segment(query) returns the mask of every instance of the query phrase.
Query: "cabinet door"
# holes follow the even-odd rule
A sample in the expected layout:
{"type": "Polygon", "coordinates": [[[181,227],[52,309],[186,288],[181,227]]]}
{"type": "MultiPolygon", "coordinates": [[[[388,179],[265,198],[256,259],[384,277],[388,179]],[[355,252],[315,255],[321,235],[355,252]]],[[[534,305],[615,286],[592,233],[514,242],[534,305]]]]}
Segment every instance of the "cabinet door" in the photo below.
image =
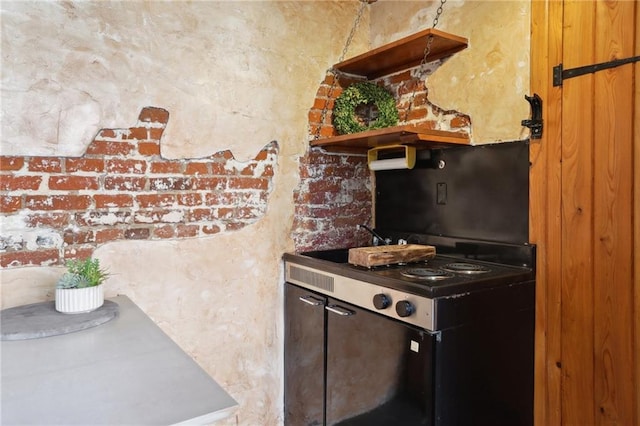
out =
{"type": "Polygon", "coordinates": [[[435,337],[427,332],[337,300],[329,299],[327,307],[327,380],[326,425],[369,426],[381,425],[424,426],[433,424],[433,361],[435,337]]]}
{"type": "Polygon", "coordinates": [[[324,424],[324,388],[325,328],[325,313],[326,297],[308,290],[287,283],[285,287],[285,352],[284,356],[285,384],[285,426],[320,426],[324,424]]]}

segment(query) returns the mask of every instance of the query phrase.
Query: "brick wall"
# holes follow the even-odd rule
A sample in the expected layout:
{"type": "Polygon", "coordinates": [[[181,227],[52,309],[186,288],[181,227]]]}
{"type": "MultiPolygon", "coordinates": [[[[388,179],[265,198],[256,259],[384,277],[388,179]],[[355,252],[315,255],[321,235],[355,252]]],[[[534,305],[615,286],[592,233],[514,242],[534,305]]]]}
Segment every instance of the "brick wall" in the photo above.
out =
{"type": "MultiPolygon", "coordinates": [[[[298,251],[360,246],[369,244],[372,238],[369,234],[356,228],[357,224],[370,223],[372,216],[374,183],[367,166],[366,156],[329,154],[318,148],[313,148],[300,161],[301,182],[294,195],[295,210],[294,237],[298,251]]],[[[396,100],[401,124],[422,124],[434,129],[470,133],[471,121],[467,115],[454,111],[446,111],[428,102],[426,86],[417,76],[414,69],[384,77],[374,81],[391,92],[396,100]]],[[[334,76],[328,75],[318,89],[314,103],[308,114],[310,139],[338,136],[332,124],[332,110],[335,100],[347,86],[359,80],[343,75],[334,85],[334,76]],[[327,108],[324,120],[322,118],[325,107],[327,108]]],[[[429,75],[441,62],[428,63],[425,75],[429,75]]]]}
{"type": "Polygon", "coordinates": [[[279,148],[276,142],[268,143],[253,160],[242,163],[235,161],[230,151],[223,151],[205,158],[168,160],[161,157],[160,140],[169,118],[169,112],[159,108],[143,108],[135,126],[130,128],[101,130],[81,157],[50,157],[0,156],[1,223],[0,244],[0,267],[7,268],[31,265],[59,265],[69,259],[88,257],[100,244],[117,240],[156,240],[200,237],[241,228],[258,220],[265,213],[279,148]]]}

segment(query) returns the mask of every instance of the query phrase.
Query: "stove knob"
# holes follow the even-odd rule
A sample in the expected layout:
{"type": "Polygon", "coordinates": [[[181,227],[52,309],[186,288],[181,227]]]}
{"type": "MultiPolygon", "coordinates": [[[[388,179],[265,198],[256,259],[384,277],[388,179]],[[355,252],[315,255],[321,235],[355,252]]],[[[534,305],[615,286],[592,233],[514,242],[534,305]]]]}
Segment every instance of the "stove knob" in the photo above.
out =
{"type": "Polygon", "coordinates": [[[411,315],[415,312],[415,308],[414,307],[410,302],[405,300],[406,301],[400,301],[396,303],[396,313],[401,317],[407,317],[411,315]]]}
{"type": "Polygon", "coordinates": [[[376,309],[380,310],[388,308],[391,304],[391,299],[385,294],[382,293],[374,295],[373,299],[373,303],[376,309]]]}

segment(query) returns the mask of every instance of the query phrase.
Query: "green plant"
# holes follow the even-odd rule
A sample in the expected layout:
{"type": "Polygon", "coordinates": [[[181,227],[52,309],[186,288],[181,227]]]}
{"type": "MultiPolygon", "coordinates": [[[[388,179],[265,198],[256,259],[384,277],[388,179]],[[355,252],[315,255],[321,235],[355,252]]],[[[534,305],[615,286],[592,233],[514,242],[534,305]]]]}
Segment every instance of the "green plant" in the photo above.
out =
{"type": "Polygon", "coordinates": [[[351,85],[344,90],[336,100],[333,112],[334,117],[333,122],[336,129],[340,134],[347,134],[388,127],[396,125],[399,119],[397,107],[393,96],[385,88],[369,82],[359,82],[351,85]],[[373,121],[362,123],[356,113],[356,108],[361,105],[369,106],[372,105],[377,109],[377,116],[373,121]]]}
{"type": "Polygon", "coordinates": [[[88,258],[84,260],[74,260],[68,261],[66,265],[67,271],[59,280],[57,284],[57,288],[69,289],[74,288],[82,288],[96,286],[101,284],[108,278],[109,274],[106,270],[100,268],[100,264],[98,259],[88,258]]]}

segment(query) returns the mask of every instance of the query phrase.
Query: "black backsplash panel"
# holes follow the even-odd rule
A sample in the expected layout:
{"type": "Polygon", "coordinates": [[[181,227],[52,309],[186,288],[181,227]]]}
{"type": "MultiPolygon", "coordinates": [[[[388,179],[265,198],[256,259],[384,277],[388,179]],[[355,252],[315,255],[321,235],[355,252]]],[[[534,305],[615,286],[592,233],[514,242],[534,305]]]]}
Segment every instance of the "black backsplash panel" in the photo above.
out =
{"type": "Polygon", "coordinates": [[[419,151],[416,166],[413,170],[393,170],[376,172],[375,226],[377,230],[414,233],[512,243],[528,243],[529,163],[529,147],[528,140],[487,145],[459,147],[436,150],[419,151]],[[442,160],[445,164],[443,168],[437,168],[442,160]]]}

